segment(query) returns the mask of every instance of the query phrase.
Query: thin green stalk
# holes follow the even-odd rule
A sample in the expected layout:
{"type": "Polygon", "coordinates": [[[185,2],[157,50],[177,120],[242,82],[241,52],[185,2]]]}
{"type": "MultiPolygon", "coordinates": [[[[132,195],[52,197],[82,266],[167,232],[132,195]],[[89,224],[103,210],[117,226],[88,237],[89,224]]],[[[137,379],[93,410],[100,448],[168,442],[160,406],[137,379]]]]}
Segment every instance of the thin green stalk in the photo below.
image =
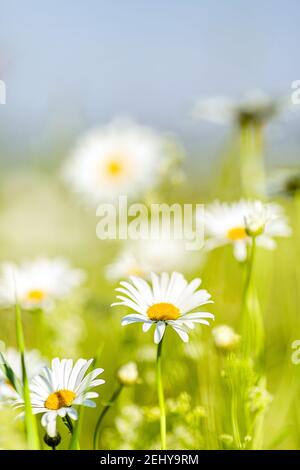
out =
{"type": "Polygon", "coordinates": [[[253,198],[254,197],[261,197],[265,195],[265,175],[263,157],[263,148],[262,125],[251,120],[244,122],[240,124],[240,142],[241,164],[241,180],[243,193],[245,197],[253,198]]]}
{"type": "Polygon", "coordinates": [[[123,388],[123,384],[119,384],[118,388],[114,391],[109,402],[106,404],[101,413],[98,419],[95,429],[93,441],[93,449],[96,450],[98,449],[100,433],[101,426],[102,422],[108,411],[117,399],[119,396],[123,388]]]}
{"type": "Polygon", "coordinates": [[[82,407],[80,407],[78,414],[78,419],[74,428],[72,434],[69,446],[69,450],[80,450],[80,445],[79,440],[81,431],[83,416],[84,408],[82,407]]]}
{"type": "Polygon", "coordinates": [[[242,445],[241,440],[239,428],[238,417],[238,400],[236,390],[236,388],[232,379],[231,377],[231,420],[233,435],[234,441],[238,449],[242,449],[242,445]]]}
{"type": "Polygon", "coordinates": [[[33,450],[38,450],[40,447],[37,426],[35,418],[32,412],[29,385],[26,369],[25,358],[25,345],[22,322],[20,306],[16,301],[15,307],[16,321],[16,330],[17,342],[18,348],[20,352],[21,358],[22,380],[23,384],[23,393],[25,413],[25,426],[29,448],[33,450]]]}
{"type": "Polygon", "coordinates": [[[242,330],[242,352],[244,357],[249,358],[252,354],[256,359],[261,355],[263,348],[263,325],[259,302],[255,288],[253,278],[253,271],[256,248],[256,238],[252,236],[252,242],[249,248],[249,251],[247,263],[247,270],[243,293],[241,314],[242,330]]]}
{"type": "Polygon", "coordinates": [[[162,352],[163,338],[158,345],[157,351],[156,368],[156,374],[157,388],[158,398],[160,410],[160,426],[161,446],[161,450],[166,450],[166,414],[165,409],[164,394],[162,381],[162,377],[161,360],[162,352]]]}

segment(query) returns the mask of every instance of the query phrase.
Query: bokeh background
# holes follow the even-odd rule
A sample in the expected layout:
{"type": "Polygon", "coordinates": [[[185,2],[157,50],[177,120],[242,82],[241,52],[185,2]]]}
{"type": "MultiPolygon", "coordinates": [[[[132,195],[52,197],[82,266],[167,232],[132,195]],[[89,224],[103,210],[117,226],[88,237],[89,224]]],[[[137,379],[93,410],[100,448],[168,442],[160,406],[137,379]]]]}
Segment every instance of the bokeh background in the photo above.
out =
{"type": "MultiPolygon", "coordinates": [[[[96,219],[93,211],[85,208],[68,190],[59,176],[60,167],[80,134],[89,128],[106,123],[117,116],[128,116],[140,123],[153,127],[176,142],[176,153],[183,157],[182,170],[185,175],[181,185],[168,188],[165,198],[181,202],[239,196],[223,185],[221,169],[236,173],[238,164],[234,158],[236,151],[232,126],[221,126],[194,119],[192,113],[194,103],[202,97],[220,95],[238,96],[248,89],[261,88],[272,94],[290,96],[292,81],[299,78],[300,3],[295,0],[254,1],[230,0],[225,2],[186,0],[77,1],[0,0],[0,79],[7,83],[7,104],[0,107],[0,260],[20,261],[40,255],[65,257],[88,273],[88,280],[82,288],[56,309],[55,314],[45,320],[42,338],[37,331],[36,320],[31,313],[24,313],[27,347],[40,349],[44,356],[99,357],[99,364],[105,368],[106,383],[99,402],[108,400],[115,386],[115,370],[127,360],[137,360],[143,383],[125,391],[119,404],[107,418],[101,442],[104,448],[158,448],[158,420],[153,367],[155,352],[150,335],[144,335],[136,328],[120,329],[120,313],[108,307],[114,298],[114,285],[105,278],[105,269],[121,248],[117,242],[101,243],[95,236],[96,219]]],[[[277,253],[260,253],[259,290],[265,315],[266,341],[266,365],[268,390],[274,397],[264,424],[263,447],[268,448],[300,448],[300,420],[298,371],[290,362],[291,342],[299,337],[299,268],[293,268],[299,252],[299,211],[292,200],[280,199],[290,217],[294,232],[292,241],[281,241],[277,253]]],[[[169,448],[230,448],[230,425],[223,400],[227,393],[222,388],[222,362],[213,349],[209,331],[200,330],[186,348],[170,334],[167,343],[165,384],[169,416],[169,448]]],[[[237,328],[242,288],[241,272],[229,249],[214,254],[186,271],[187,276],[202,275],[206,287],[217,301],[214,311],[218,323],[225,323],[237,328]]],[[[265,157],[268,170],[299,163],[299,117],[295,114],[274,121],[267,129],[265,157]]],[[[15,412],[5,408],[0,418],[0,448],[25,448],[21,423],[14,421],[15,412]]],[[[15,345],[14,320],[11,310],[0,312],[1,338],[7,345],[15,345]]],[[[88,431],[96,423],[95,411],[87,411],[82,441],[83,448],[90,448],[92,438],[88,431]]]]}

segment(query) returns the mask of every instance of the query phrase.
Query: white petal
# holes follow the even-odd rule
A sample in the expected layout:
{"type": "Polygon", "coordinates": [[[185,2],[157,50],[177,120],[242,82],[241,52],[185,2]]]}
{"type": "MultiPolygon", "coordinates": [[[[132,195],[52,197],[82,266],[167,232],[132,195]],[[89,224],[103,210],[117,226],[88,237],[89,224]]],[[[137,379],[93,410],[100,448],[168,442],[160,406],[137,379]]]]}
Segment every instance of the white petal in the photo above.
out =
{"type": "Polygon", "coordinates": [[[142,328],[144,333],[145,332],[149,331],[149,330],[151,327],[153,323],[154,322],[151,321],[143,323],[142,328]]]}
{"type": "Polygon", "coordinates": [[[238,241],[233,244],[234,255],[237,260],[241,262],[246,260],[247,258],[247,245],[245,241],[238,241]]]}
{"type": "Polygon", "coordinates": [[[76,420],[78,419],[78,414],[75,408],[71,407],[67,409],[67,414],[71,419],[76,420]]]}
{"type": "Polygon", "coordinates": [[[189,337],[187,332],[183,329],[178,326],[174,325],[174,323],[172,323],[171,326],[184,342],[188,342],[189,341],[189,337]]]}
{"type": "Polygon", "coordinates": [[[155,344],[157,344],[162,340],[165,330],[166,326],[165,322],[158,321],[160,322],[157,322],[154,334],[154,340],[155,344]]]}

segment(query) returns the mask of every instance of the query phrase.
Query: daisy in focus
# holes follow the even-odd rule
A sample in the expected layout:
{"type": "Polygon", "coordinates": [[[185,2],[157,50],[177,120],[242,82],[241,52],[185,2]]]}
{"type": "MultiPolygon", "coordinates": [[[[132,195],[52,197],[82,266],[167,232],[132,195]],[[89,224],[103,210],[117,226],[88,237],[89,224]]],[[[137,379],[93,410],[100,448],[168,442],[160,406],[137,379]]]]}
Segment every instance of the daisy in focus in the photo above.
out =
{"type": "Polygon", "coordinates": [[[65,179],[74,191],[82,196],[90,205],[95,205],[103,201],[115,201],[119,195],[125,195],[133,197],[155,186],[159,177],[160,165],[164,162],[165,152],[164,140],[152,130],[127,120],[117,120],[108,125],[92,130],[81,138],[66,164],[64,171],[65,179]]]}
{"type": "Polygon", "coordinates": [[[71,291],[80,285],[84,279],[84,272],[78,269],[73,269],[67,260],[60,258],[51,259],[43,258],[39,258],[30,262],[25,262],[19,266],[12,263],[5,263],[2,267],[0,278],[0,305],[4,307],[8,307],[15,304],[17,299],[22,308],[30,310],[40,309],[49,310],[53,307],[55,300],[61,299],[69,295],[71,291]]]}
{"type": "Polygon", "coordinates": [[[282,209],[279,205],[271,203],[265,204],[259,201],[242,200],[232,203],[222,203],[217,201],[207,206],[203,220],[205,232],[208,238],[205,244],[207,251],[228,244],[232,245],[235,258],[239,261],[245,261],[247,257],[247,247],[251,240],[251,236],[255,236],[257,245],[265,248],[271,250],[276,247],[276,242],[273,237],[286,237],[291,234],[291,230],[287,223],[287,219],[282,209]]]}
{"type": "MultiPolygon", "coordinates": [[[[40,372],[46,364],[46,360],[41,357],[40,352],[36,350],[32,350],[25,353],[26,364],[26,368],[27,374],[29,381],[40,372]]],[[[15,400],[19,398],[18,394],[2,370],[0,368],[0,402],[11,403],[15,400]]],[[[19,352],[14,348],[8,348],[3,354],[5,360],[12,370],[17,379],[21,382],[22,378],[21,357],[19,352]]]]}
{"type": "Polygon", "coordinates": [[[56,358],[52,360],[51,368],[45,367],[41,373],[33,379],[30,385],[32,409],[34,414],[44,413],[41,420],[42,426],[46,428],[47,434],[51,437],[56,437],[56,421],[58,417],[65,418],[67,416],[73,420],[77,420],[78,415],[74,405],[81,405],[89,407],[96,407],[95,403],[92,399],[97,398],[100,394],[90,390],[104,383],[105,381],[97,378],[104,370],[100,368],[95,369],[86,375],[87,372],[93,360],[80,359],[73,365],[73,359],[61,359],[56,358]]]}
{"type": "Polygon", "coordinates": [[[139,277],[131,276],[131,283],[124,281],[120,282],[121,287],[119,287],[115,290],[123,294],[116,297],[120,300],[111,306],[120,305],[128,307],[135,312],[124,317],[121,322],[122,326],[128,325],[134,323],[142,323],[143,332],[147,332],[154,323],[155,326],[154,341],[157,345],[162,340],[167,325],[171,326],[184,342],[189,341],[188,330],[194,328],[194,324],[198,323],[206,325],[209,325],[209,319],[214,319],[214,314],[207,312],[198,311],[198,307],[211,303],[210,295],[205,289],[197,290],[201,283],[200,279],[195,279],[188,283],[181,273],[173,272],[171,276],[165,272],[159,275],[151,272],[151,283],[149,283],[139,277]]]}
{"type": "Polygon", "coordinates": [[[287,100],[278,98],[278,100],[270,96],[261,90],[251,90],[243,95],[240,100],[227,97],[216,97],[203,99],[196,103],[193,115],[197,118],[221,124],[225,124],[235,122],[240,124],[244,124],[249,122],[259,124],[263,124],[268,121],[277,116],[288,104],[287,100]]]}

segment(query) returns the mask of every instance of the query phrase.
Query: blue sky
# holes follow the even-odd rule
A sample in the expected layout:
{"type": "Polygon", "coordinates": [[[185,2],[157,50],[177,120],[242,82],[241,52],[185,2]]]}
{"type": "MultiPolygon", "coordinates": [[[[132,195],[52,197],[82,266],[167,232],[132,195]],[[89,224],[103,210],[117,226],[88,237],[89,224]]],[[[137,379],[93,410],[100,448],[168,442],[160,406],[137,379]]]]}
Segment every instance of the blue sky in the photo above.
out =
{"type": "Polygon", "coordinates": [[[209,126],[190,122],[189,111],[194,101],[201,96],[220,94],[238,94],[250,88],[261,88],[271,91],[289,93],[291,81],[300,78],[299,62],[300,26],[300,2],[295,0],[254,0],[250,2],[242,0],[150,0],[43,0],[0,0],[0,79],[5,80],[7,87],[7,104],[0,107],[1,139],[22,140],[26,146],[54,129],[73,128],[77,130],[105,121],[119,114],[128,114],[141,121],[167,131],[176,132],[185,141],[199,139],[216,131],[209,126]]]}

